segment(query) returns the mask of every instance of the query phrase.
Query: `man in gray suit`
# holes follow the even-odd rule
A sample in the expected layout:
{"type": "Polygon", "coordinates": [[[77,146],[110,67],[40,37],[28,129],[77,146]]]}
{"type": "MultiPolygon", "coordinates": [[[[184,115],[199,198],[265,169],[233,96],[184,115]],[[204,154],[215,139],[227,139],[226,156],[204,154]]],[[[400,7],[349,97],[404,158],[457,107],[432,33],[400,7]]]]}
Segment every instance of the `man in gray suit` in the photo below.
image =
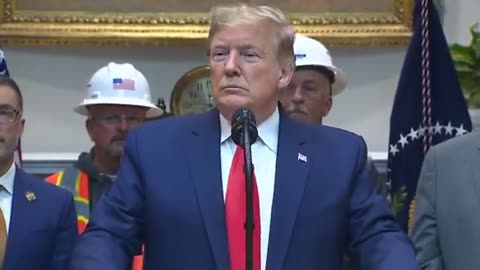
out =
{"type": "Polygon", "coordinates": [[[447,141],[431,148],[425,158],[419,180],[415,200],[416,205],[414,225],[412,231],[412,237],[416,249],[418,262],[422,270],[457,270],[480,269],[480,133],[470,133],[447,141]]]}

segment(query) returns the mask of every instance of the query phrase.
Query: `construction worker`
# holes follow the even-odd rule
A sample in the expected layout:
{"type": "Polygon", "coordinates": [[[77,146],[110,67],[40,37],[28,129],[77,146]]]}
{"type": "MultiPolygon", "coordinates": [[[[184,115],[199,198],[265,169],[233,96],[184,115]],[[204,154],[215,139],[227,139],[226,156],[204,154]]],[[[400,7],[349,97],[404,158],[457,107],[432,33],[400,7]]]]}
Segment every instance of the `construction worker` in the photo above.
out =
{"type": "MultiPolygon", "coordinates": [[[[333,96],[337,95],[346,88],[347,82],[346,74],[339,68],[333,64],[331,55],[327,48],[319,41],[297,33],[294,44],[294,51],[296,62],[296,68],[288,87],[282,89],[280,97],[280,101],[287,114],[300,121],[315,123],[321,125],[323,118],[327,116],[333,104],[333,96]]],[[[381,177],[372,161],[368,157],[369,171],[370,179],[377,193],[386,196],[386,188],[385,179],[381,177]]],[[[353,262],[347,257],[344,261],[344,269],[354,269],[353,262]]]]}
{"type": "MultiPolygon", "coordinates": [[[[51,183],[62,187],[72,192],[74,196],[79,234],[85,230],[91,212],[99,198],[110,189],[115,179],[123,152],[124,142],[129,130],[142,124],[147,117],[156,117],[162,113],[161,109],[152,103],[149,85],[144,75],[131,64],[124,64],[111,63],[94,73],[87,85],[85,98],[82,103],[76,106],[73,110],[78,114],[87,116],[86,129],[94,145],[89,153],[81,153],[77,161],[71,166],[55,174],[48,176],[46,180],[51,183]]],[[[136,256],[133,265],[133,269],[142,269],[143,260],[142,256],[136,256]]]]}

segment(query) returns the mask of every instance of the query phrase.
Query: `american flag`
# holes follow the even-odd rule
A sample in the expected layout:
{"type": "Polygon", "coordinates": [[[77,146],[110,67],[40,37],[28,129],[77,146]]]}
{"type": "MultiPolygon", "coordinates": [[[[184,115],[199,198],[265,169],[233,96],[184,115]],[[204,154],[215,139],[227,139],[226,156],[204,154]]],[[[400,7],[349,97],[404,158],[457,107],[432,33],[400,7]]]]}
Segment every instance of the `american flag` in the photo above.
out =
{"type": "Polygon", "coordinates": [[[307,157],[301,153],[298,153],[298,160],[306,163],[307,161],[307,157]]]}
{"type": "Polygon", "coordinates": [[[0,49],[0,74],[5,76],[10,77],[10,75],[7,66],[6,61],[4,55],[4,53],[2,49],[0,49]]]}
{"type": "MultiPolygon", "coordinates": [[[[4,53],[2,49],[0,49],[0,74],[5,76],[10,77],[10,76],[5,58],[4,53]]],[[[21,167],[22,165],[23,160],[22,159],[21,140],[19,139],[15,154],[15,161],[17,165],[17,166],[21,167]]]]}
{"type": "Polygon", "coordinates": [[[126,78],[113,78],[113,89],[122,90],[130,90],[134,91],[135,89],[135,80],[126,78]]]}
{"type": "Polygon", "coordinates": [[[417,0],[415,8],[413,33],[403,65],[391,114],[388,165],[388,176],[390,187],[390,196],[393,208],[403,229],[407,231],[412,221],[409,214],[416,191],[417,183],[425,154],[430,147],[456,136],[460,136],[470,131],[472,127],[467,105],[459,82],[440,20],[431,0],[417,0]]]}

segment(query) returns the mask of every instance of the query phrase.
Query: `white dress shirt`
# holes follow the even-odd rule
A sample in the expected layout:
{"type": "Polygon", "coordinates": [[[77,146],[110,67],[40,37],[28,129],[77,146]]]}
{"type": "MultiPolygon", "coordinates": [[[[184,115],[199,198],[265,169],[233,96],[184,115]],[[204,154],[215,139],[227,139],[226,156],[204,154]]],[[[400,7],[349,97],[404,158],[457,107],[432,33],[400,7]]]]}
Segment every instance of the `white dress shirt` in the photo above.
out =
{"type": "MultiPolygon", "coordinates": [[[[259,136],[256,142],[252,146],[252,159],[255,169],[254,173],[256,178],[259,196],[261,227],[261,269],[265,269],[267,255],[271,213],[274,190],[277,151],[279,124],[279,112],[277,108],[271,116],[257,127],[259,136]]],[[[220,114],[221,136],[220,140],[221,146],[222,184],[223,188],[224,202],[228,185],[229,174],[232,160],[236,149],[236,145],[230,137],[231,133],[231,126],[229,121],[220,114]]]]}
{"type": "Polygon", "coordinates": [[[0,207],[3,213],[6,224],[7,233],[8,235],[11,216],[12,204],[13,194],[13,190],[15,175],[16,167],[13,161],[12,164],[8,171],[4,175],[0,176],[0,185],[4,187],[0,191],[0,207]]]}

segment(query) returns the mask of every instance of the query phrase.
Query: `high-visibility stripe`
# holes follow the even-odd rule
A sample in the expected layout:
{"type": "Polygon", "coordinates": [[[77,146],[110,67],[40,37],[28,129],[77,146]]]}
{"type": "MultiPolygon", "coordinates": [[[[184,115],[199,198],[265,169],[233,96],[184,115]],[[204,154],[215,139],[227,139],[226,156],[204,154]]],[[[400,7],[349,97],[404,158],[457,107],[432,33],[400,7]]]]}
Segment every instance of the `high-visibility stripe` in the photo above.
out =
{"type": "Polygon", "coordinates": [[[47,181],[51,183],[55,184],[71,192],[74,198],[75,207],[77,214],[77,223],[79,230],[79,232],[83,232],[89,220],[90,213],[88,185],[88,175],[84,172],[72,166],[67,168],[60,172],[51,176],[47,177],[47,181]]]}
{"type": "Polygon", "coordinates": [[[88,176],[87,174],[82,172],[82,173],[79,174],[79,178],[77,184],[78,189],[77,189],[79,197],[85,199],[87,202],[88,204],[89,196],[89,189],[88,176]]]}
{"type": "Polygon", "coordinates": [[[82,172],[76,168],[72,166],[67,168],[63,171],[64,177],[63,175],[62,180],[60,186],[68,190],[76,197],[78,196],[78,191],[77,193],[76,186],[77,180],[82,172]]]}
{"type": "Polygon", "coordinates": [[[62,185],[61,184],[61,183],[64,173],[65,172],[61,171],[59,173],[55,184],[58,186],[62,185]]]}
{"type": "Polygon", "coordinates": [[[86,227],[88,223],[88,219],[83,216],[79,216],[81,215],[77,216],[77,225],[79,233],[79,234],[83,233],[86,228],[86,227]]]}
{"type": "Polygon", "coordinates": [[[90,211],[89,204],[87,203],[82,202],[77,199],[79,197],[75,197],[75,207],[77,214],[77,220],[78,222],[82,221],[86,223],[84,224],[88,223],[90,211]]]}
{"type": "Polygon", "coordinates": [[[75,199],[74,200],[85,204],[89,204],[89,200],[78,196],[77,196],[73,198],[75,199]]]}
{"type": "MultiPolygon", "coordinates": [[[[89,197],[89,182],[88,175],[84,172],[74,167],[69,167],[69,168],[47,177],[46,181],[66,189],[70,191],[73,195],[77,214],[77,226],[80,234],[84,232],[89,221],[90,212],[89,197]]],[[[132,270],[142,270],[144,264],[143,259],[143,255],[139,255],[134,257],[132,268],[132,270]]]]}
{"type": "Polygon", "coordinates": [[[49,176],[45,179],[46,181],[57,186],[60,186],[61,184],[61,180],[63,177],[64,172],[62,171],[59,172],[54,174],[53,174],[49,176]]]}

